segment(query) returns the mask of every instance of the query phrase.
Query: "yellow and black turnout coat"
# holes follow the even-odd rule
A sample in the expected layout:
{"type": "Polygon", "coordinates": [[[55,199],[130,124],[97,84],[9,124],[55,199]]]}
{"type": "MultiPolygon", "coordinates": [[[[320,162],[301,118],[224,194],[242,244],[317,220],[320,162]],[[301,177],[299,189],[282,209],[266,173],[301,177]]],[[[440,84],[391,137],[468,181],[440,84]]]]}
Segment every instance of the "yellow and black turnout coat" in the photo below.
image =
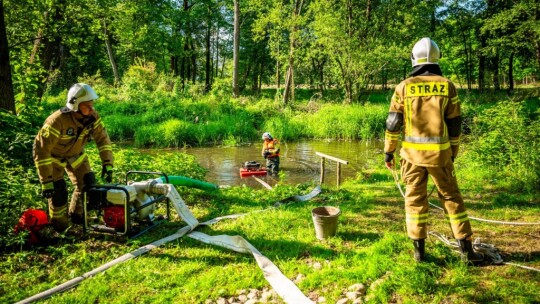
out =
{"type": "Polygon", "coordinates": [[[451,157],[456,157],[458,153],[461,130],[461,116],[460,101],[454,84],[444,77],[433,74],[410,77],[402,82],[396,87],[390,106],[385,135],[385,153],[395,153],[399,137],[403,129],[402,147],[399,156],[416,165],[428,167],[443,167],[451,157]]]}
{"type": "Polygon", "coordinates": [[[438,190],[439,197],[456,239],[465,239],[473,233],[458,185],[453,164],[453,160],[458,153],[461,130],[461,116],[460,101],[455,87],[451,81],[429,70],[437,71],[439,67],[423,67],[427,72],[407,79],[398,84],[393,95],[386,124],[385,143],[384,152],[392,155],[396,149],[400,135],[402,135],[402,146],[400,151],[402,180],[406,183],[405,204],[407,231],[409,237],[415,240],[427,238],[428,220],[429,214],[428,210],[427,189],[428,175],[431,176],[438,190]]]}
{"type": "Polygon", "coordinates": [[[39,177],[41,184],[53,181],[53,164],[66,168],[67,163],[75,170],[88,158],[84,151],[84,147],[92,137],[96,142],[103,165],[113,165],[113,159],[111,142],[105,128],[102,120],[96,112],[89,117],[80,120],[76,118],[80,114],[62,109],[55,112],[49,116],[35,138],[33,154],[35,164],[37,168],[39,177]]]}

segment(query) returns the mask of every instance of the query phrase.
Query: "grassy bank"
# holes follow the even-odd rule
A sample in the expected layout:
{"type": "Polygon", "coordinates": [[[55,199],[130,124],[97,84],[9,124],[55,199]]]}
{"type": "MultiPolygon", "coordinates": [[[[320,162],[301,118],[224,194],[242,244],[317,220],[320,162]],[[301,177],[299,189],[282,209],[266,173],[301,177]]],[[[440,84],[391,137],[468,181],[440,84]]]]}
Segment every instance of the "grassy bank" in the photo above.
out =
{"type": "MultiPolygon", "coordinates": [[[[382,167],[382,161],[371,164],[339,189],[325,188],[322,194],[310,201],[257,212],[288,196],[308,193],[315,185],[279,186],[272,191],[236,187],[211,193],[179,187],[181,195],[199,220],[241,212],[253,212],[239,219],[225,221],[201,230],[211,235],[226,234],[243,236],[276,264],[287,277],[294,279],[301,291],[314,300],[324,297],[327,303],[336,303],[353,284],[361,283],[367,288],[361,300],[372,303],[540,303],[538,292],[539,273],[511,266],[466,267],[451,249],[436,239],[430,238],[427,245],[428,263],[416,264],[412,258],[412,245],[405,233],[403,203],[390,174],[382,167]],[[342,210],[337,237],[324,241],[316,240],[309,210],[320,205],[338,206],[342,210]]],[[[285,107],[272,99],[276,92],[266,91],[260,96],[229,99],[216,90],[205,96],[174,90],[146,90],[130,83],[132,87],[115,89],[97,83],[96,88],[102,97],[96,104],[114,141],[133,140],[137,146],[172,147],[206,144],[231,144],[259,140],[261,131],[270,131],[285,142],[302,138],[348,140],[382,138],[390,92],[379,92],[367,97],[364,104],[343,105],[337,100],[322,99],[309,101],[311,94],[303,91],[305,99],[285,107]]],[[[2,140],[0,144],[0,266],[0,302],[15,302],[69,280],[135,249],[174,232],[185,224],[177,218],[138,239],[128,240],[101,235],[83,235],[80,227],[76,227],[47,246],[31,248],[24,246],[24,235],[14,236],[12,229],[22,211],[30,207],[44,208],[31,153],[33,138],[45,117],[64,103],[64,94],[47,97],[41,108],[25,111],[18,118],[1,113],[2,140]]],[[[540,202],[539,97],[463,93],[464,131],[461,153],[456,162],[459,181],[471,216],[507,221],[539,222],[540,202]]],[[[76,288],[48,299],[46,303],[202,303],[240,296],[244,290],[255,289],[262,291],[269,286],[251,256],[203,244],[188,238],[182,238],[83,282],[76,288]]],[[[473,221],[475,235],[501,249],[505,261],[540,268],[539,226],[504,226],[473,221]]],[[[126,170],[163,171],[172,175],[182,175],[203,180],[206,172],[189,155],[166,153],[149,156],[136,149],[115,147],[115,181],[123,184],[126,170]]],[[[449,235],[450,231],[442,213],[432,209],[429,229],[449,235]]],[[[94,171],[101,172],[95,145],[88,148],[94,171]]]]}
{"type": "MultiPolygon", "coordinates": [[[[178,91],[173,88],[150,90],[146,86],[127,86],[116,89],[98,83],[94,86],[101,95],[96,107],[106,123],[107,129],[113,141],[131,141],[137,147],[181,147],[203,145],[236,145],[246,142],[259,141],[262,133],[268,131],[283,142],[304,139],[323,140],[361,140],[380,139],[384,137],[385,122],[392,91],[373,91],[362,103],[344,104],[339,101],[339,92],[329,91],[325,98],[313,98],[317,93],[306,89],[298,90],[299,100],[286,106],[272,98],[276,95],[275,90],[267,89],[258,96],[249,96],[233,99],[219,91],[213,91],[206,95],[198,95],[194,90],[178,91]]],[[[488,179],[504,180],[505,185],[515,191],[540,191],[540,142],[540,100],[538,91],[533,89],[520,89],[509,95],[504,92],[460,91],[463,113],[462,161],[481,184],[488,179]]],[[[42,116],[64,105],[64,94],[60,94],[46,98],[42,116]]]]}
{"type": "MultiPolygon", "coordinates": [[[[278,186],[272,191],[232,188],[209,193],[181,188],[181,194],[199,221],[223,215],[267,209],[235,220],[228,220],[200,230],[211,235],[241,235],[273,261],[287,277],[295,281],[302,292],[314,300],[324,297],[327,303],[336,303],[353,284],[363,283],[367,292],[360,298],[369,303],[494,303],[534,303],[540,301],[538,291],[539,273],[507,265],[501,266],[469,267],[462,263],[456,253],[433,237],[427,242],[428,262],[419,264],[413,262],[411,242],[406,238],[403,203],[389,173],[379,165],[373,164],[372,169],[362,172],[357,179],[347,182],[340,190],[325,188],[322,193],[311,201],[291,204],[277,209],[269,208],[277,201],[289,196],[308,193],[314,185],[278,186]],[[316,241],[310,210],[319,205],[338,206],[342,212],[336,237],[324,241],[316,241]]],[[[269,287],[252,256],[209,245],[184,237],[82,282],[78,287],[48,299],[46,303],[205,303],[209,300],[237,298],[246,290],[255,289],[261,291],[269,287]]],[[[101,235],[84,236],[76,229],[59,240],[57,245],[2,254],[0,265],[0,302],[14,302],[45,290],[86,272],[147,243],[172,233],[186,224],[177,219],[136,240],[127,241],[101,235]]],[[[537,197],[484,190],[470,188],[465,182],[463,192],[469,207],[469,216],[511,221],[538,222],[540,207],[537,197]]],[[[501,249],[505,261],[540,268],[539,226],[508,226],[473,222],[474,235],[501,249]]],[[[432,208],[429,229],[449,235],[450,231],[442,213],[432,208]]]]}

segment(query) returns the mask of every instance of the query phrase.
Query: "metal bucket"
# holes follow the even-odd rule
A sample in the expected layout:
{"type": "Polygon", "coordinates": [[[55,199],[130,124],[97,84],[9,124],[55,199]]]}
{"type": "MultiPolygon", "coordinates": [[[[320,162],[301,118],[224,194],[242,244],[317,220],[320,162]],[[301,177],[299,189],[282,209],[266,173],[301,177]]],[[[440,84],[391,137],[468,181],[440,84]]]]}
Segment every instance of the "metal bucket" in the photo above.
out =
{"type": "Polygon", "coordinates": [[[337,230],[338,220],[339,216],[341,212],[338,208],[330,206],[323,206],[312,209],[312,217],[315,229],[317,239],[322,240],[335,235],[337,230]]]}

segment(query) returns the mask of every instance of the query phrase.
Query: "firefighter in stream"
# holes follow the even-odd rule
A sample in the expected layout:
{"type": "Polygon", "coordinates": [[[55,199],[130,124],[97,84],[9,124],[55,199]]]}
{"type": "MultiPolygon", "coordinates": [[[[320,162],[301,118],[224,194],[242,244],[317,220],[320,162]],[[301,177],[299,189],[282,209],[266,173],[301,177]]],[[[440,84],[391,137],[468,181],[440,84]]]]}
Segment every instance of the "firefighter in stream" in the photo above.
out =
{"type": "Polygon", "coordinates": [[[93,107],[93,101],[99,97],[92,87],[83,83],[77,83],[68,90],[66,106],[50,115],[37,135],[34,142],[33,153],[34,160],[42,187],[42,196],[48,199],[49,213],[53,227],[58,231],[63,231],[70,226],[70,221],[75,224],[83,224],[83,192],[85,185],[91,185],[96,183],[94,172],[92,172],[88,158],[84,151],[85,145],[93,138],[97,145],[102,163],[102,172],[101,177],[108,183],[112,182],[113,159],[111,142],[102,120],[93,107]],[[65,171],[75,188],[68,208],[68,197],[67,186],[63,176],[65,171]]]}
{"type": "Polygon", "coordinates": [[[262,136],[263,142],[264,140],[262,151],[262,155],[266,160],[266,166],[271,174],[277,174],[279,170],[280,159],[279,155],[280,150],[279,141],[271,136],[271,133],[265,132],[262,136]]]}
{"type": "Polygon", "coordinates": [[[419,262],[425,260],[425,240],[427,236],[428,216],[428,203],[427,190],[428,176],[431,176],[437,188],[444,211],[460,249],[462,258],[474,264],[483,261],[483,255],[473,250],[471,238],[472,232],[471,225],[458,187],[453,163],[458,154],[461,131],[461,116],[460,101],[454,84],[443,76],[439,66],[440,52],[436,43],[429,38],[422,38],[413,47],[411,57],[413,69],[409,77],[398,84],[392,97],[386,125],[385,140],[385,166],[392,170],[395,164],[394,155],[400,135],[403,131],[400,163],[403,182],[406,184],[405,201],[407,235],[413,240],[415,260],[419,262]]]}

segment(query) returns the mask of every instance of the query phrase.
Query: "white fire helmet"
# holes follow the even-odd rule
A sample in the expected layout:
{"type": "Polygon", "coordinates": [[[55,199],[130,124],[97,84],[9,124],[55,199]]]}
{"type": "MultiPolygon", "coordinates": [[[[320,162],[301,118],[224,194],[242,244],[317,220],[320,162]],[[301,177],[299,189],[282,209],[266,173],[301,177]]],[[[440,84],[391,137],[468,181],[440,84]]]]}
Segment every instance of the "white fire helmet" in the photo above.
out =
{"type": "Polygon", "coordinates": [[[67,96],[66,107],[72,111],[79,111],[79,104],[83,102],[92,101],[98,98],[98,96],[92,87],[87,84],[83,83],[77,83],[72,86],[69,90],[67,96]]]}
{"type": "Polygon", "coordinates": [[[267,139],[272,140],[272,137],[270,133],[269,132],[265,132],[264,134],[263,132],[262,138],[263,140],[267,139]]]}
{"type": "Polygon", "coordinates": [[[414,67],[419,65],[430,64],[439,64],[439,60],[441,55],[438,45],[434,41],[429,38],[423,38],[417,42],[414,46],[412,50],[411,57],[412,66],[414,67]]]}

